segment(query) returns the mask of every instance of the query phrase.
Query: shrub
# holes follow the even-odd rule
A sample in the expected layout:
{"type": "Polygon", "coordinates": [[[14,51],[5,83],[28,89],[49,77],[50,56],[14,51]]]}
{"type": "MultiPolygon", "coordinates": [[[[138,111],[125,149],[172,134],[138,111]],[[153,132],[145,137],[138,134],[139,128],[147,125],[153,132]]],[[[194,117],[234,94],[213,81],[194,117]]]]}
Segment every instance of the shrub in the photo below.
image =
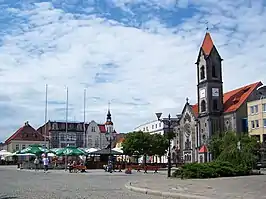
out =
{"type": "Polygon", "coordinates": [[[193,163],[187,164],[182,167],[178,170],[173,173],[173,177],[190,178],[207,178],[226,177],[241,176],[250,174],[251,169],[245,166],[241,165],[234,165],[228,162],[214,161],[213,162],[203,163],[193,163]]]}

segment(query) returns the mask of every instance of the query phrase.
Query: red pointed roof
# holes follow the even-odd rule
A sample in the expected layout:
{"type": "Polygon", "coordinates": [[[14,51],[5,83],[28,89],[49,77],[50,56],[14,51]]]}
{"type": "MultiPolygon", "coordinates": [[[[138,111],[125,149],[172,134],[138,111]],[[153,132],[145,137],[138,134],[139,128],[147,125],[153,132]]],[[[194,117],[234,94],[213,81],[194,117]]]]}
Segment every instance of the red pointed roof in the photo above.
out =
{"type": "Polygon", "coordinates": [[[104,124],[98,124],[98,126],[100,130],[101,133],[106,133],[106,129],[104,124]]]}
{"type": "MultiPolygon", "coordinates": [[[[224,93],[223,97],[224,109],[224,113],[228,113],[236,111],[243,103],[245,103],[248,98],[252,93],[253,91],[262,85],[264,85],[260,82],[257,82],[252,84],[244,86],[240,88],[224,93]]],[[[196,104],[192,106],[192,109],[195,115],[198,116],[198,104],[196,104]]]]}
{"type": "Polygon", "coordinates": [[[204,145],[200,148],[199,153],[207,153],[208,151],[207,147],[208,146],[204,145]]]}
{"type": "Polygon", "coordinates": [[[44,141],[44,137],[42,135],[26,122],[24,126],[20,128],[4,142],[7,144],[9,143],[13,140],[30,141],[44,141]]]}
{"type": "Polygon", "coordinates": [[[209,32],[208,31],[205,35],[205,37],[202,44],[202,48],[205,54],[205,55],[209,55],[211,51],[214,46],[212,39],[209,32]]]}

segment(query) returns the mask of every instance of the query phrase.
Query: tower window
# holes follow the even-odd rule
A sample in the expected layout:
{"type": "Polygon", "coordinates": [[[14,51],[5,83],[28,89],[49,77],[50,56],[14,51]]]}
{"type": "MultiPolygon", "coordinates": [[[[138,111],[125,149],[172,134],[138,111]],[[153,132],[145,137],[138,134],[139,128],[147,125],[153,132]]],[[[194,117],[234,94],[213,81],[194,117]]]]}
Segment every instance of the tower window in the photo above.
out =
{"type": "Polygon", "coordinates": [[[218,109],[218,101],[219,100],[215,99],[213,101],[213,110],[217,111],[218,109]]]}
{"type": "Polygon", "coordinates": [[[202,100],[201,103],[201,112],[205,112],[206,110],[206,104],[205,100],[202,100]]]}
{"type": "Polygon", "coordinates": [[[205,68],[203,64],[200,69],[200,80],[206,79],[205,78],[205,68]]]}
{"type": "Polygon", "coordinates": [[[212,77],[217,78],[217,73],[215,65],[212,65],[212,77]]]}

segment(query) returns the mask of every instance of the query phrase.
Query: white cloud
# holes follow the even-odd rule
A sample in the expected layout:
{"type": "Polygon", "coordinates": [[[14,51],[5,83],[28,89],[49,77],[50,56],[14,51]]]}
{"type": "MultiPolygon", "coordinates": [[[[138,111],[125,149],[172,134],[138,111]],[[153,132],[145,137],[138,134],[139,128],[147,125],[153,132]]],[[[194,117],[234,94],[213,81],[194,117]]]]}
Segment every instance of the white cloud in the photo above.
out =
{"type": "MultiPolygon", "coordinates": [[[[69,87],[70,119],[83,120],[83,88],[87,87],[87,119],[105,122],[107,103],[112,99],[112,111],[117,132],[129,131],[141,123],[155,119],[154,112],[163,111],[167,116],[169,110],[173,116],[182,110],[186,97],[190,98],[193,104],[196,100],[196,67],[194,63],[197,57],[198,50],[204,36],[205,22],[209,21],[212,37],[224,61],[223,65],[224,75],[224,91],[259,80],[266,81],[264,73],[266,61],[265,56],[266,44],[265,6],[261,0],[251,4],[244,1],[237,1],[193,0],[185,2],[154,0],[145,6],[160,8],[162,13],[170,11],[169,20],[181,20],[170,17],[177,16],[180,10],[190,11],[187,6],[196,7],[198,11],[193,11],[192,16],[181,21],[179,25],[171,26],[161,19],[160,14],[150,13],[150,19],[145,21],[134,18],[141,25],[133,27],[126,26],[121,22],[105,18],[95,14],[75,14],[59,9],[55,9],[51,3],[42,3],[20,8],[10,6],[7,12],[12,12],[17,21],[13,22],[3,38],[0,48],[0,86],[1,96],[10,97],[8,101],[2,101],[8,111],[0,116],[4,118],[0,122],[0,139],[6,137],[27,120],[35,126],[42,125],[44,118],[44,110],[45,84],[49,84],[48,100],[61,102],[57,104],[49,104],[49,118],[53,120],[64,119],[65,85],[69,87]],[[105,83],[96,83],[103,78],[105,83]]],[[[147,1],[113,0],[113,5],[120,7],[132,16],[138,16],[137,10],[132,9],[132,4],[136,5],[147,1]]],[[[83,6],[83,10],[93,10],[93,8],[83,6]]],[[[60,5],[64,2],[55,2],[60,5]]]]}

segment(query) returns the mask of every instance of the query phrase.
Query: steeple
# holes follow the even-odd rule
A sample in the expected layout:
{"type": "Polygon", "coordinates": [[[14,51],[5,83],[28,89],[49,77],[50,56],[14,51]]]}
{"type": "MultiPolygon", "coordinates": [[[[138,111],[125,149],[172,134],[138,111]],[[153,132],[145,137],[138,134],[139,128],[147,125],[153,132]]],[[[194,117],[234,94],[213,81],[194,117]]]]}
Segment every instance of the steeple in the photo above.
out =
{"type": "Polygon", "coordinates": [[[213,49],[214,45],[214,44],[212,40],[211,36],[209,32],[206,32],[203,42],[201,47],[206,56],[209,56],[212,49],[213,49]]]}
{"type": "Polygon", "coordinates": [[[113,125],[111,118],[110,106],[110,102],[108,102],[108,106],[107,119],[105,125],[113,125]]]}

